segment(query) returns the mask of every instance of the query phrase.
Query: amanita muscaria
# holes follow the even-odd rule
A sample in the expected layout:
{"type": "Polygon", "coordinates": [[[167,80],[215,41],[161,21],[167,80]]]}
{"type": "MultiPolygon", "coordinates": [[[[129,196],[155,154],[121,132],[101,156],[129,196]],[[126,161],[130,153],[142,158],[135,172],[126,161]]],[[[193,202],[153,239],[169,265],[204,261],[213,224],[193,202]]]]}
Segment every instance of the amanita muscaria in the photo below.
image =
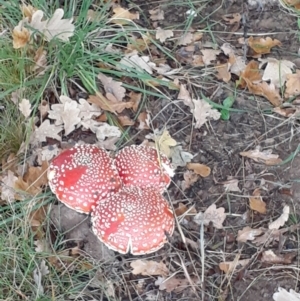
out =
{"type": "Polygon", "coordinates": [[[116,154],[115,159],[115,164],[123,183],[125,186],[140,187],[155,187],[159,191],[164,191],[169,185],[171,181],[171,178],[174,174],[174,170],[168,158],[163,154],[157,151],[157,149],[153,147],[140,145],[133,145],[125,147],[116,154]]]}
{"type": "Polygon", "coordinates": [[[130,253],[134,255],[141,255],[154,252],[161,248],[167,240],[166,234],[172,235],[175,223],[173,214],[167,202],[155,188],[149,187],[145,188],[133,187],[128,187],[124,186],[118,193],[112,194],[94,208],[92,212],[92,224],[93,230],[97,237],[106,245],[110,248],[120,253],[130,253]]]}
{"type": "Polygon", "coordinates": [[[52,191],[60,201],[70,208],[82,213],[89,213],[94,206],[100,201],[116,193],[122,185],[118,172],[113,161],[106,150],[93,145],[86,144],[76,146],[63,152],[52,161],[49,167],[48,173],[49,185],[52,191]]]}

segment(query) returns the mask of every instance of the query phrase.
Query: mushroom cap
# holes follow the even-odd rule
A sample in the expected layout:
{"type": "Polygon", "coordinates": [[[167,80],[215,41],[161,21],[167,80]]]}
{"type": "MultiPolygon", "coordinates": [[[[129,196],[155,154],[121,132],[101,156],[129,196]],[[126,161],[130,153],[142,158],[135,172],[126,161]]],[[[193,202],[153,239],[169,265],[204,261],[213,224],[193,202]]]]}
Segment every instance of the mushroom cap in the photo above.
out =
{"type": "Polygon", "coordinates": [[[174,170],[168,158],[163,154],[158,152],[156,148],[142,145],[134,145],[125,147],[116,154],[115,163],[122,181],[125,186],[152,187],[154,187],[163,192],[169,185],[171,181],[171,178],[174,174],[174,170]]]}
{"type": "Polygon", "coordinates": [[[151,187],[142,189],[138,187],[123,187],[119,192],[111,196],[104,201],[99,203],[96,208],[92,211],[92,227],[95,234],[101,241],[111,249],[123,254],[129,252],[134,255],[139,255],[148,254],[156,251],[162,247],[167,240],[166,233],[173,234],[175,223],[173,214],[167,202],[158,191],[151,187]]]}
{"type": "Polygon", "coordinates": [[[111,195],[119,190],[122,184],[113,160],[105,149],[92,145],[87,144],[76,146],[63,152],[54,159],[50,165],[47,174],[50,188],[60,201],[70,208],[82,213],[89,213],[93,207],[102,199],[111,195]]]}

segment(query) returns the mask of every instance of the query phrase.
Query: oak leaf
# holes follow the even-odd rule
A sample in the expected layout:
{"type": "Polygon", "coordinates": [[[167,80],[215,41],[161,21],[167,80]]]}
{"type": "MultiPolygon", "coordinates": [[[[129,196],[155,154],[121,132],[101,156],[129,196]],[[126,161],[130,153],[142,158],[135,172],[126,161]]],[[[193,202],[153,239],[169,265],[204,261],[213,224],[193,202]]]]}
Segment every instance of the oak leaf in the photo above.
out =
{"type": "Polygon", "coordinates": [[[140,275],[149,276],[156,275],[167,276],[169,273],[169,271],[165,264],[161,261],[159,262],[147,260],[143,260],[139,259],[131,262],[130,265],[133,268],[132,273],[135,275],[142,274],[140,275]]]}
{"type": "Polygon", "coordinates": [[[223,227],[223,223],[226,218],[226,216],[225,209],[222,207],[216,208],[216,206],[217,205],[213,204],[209,206],[204,213],[200,212],[194,217],[194,222],[196,222],[198,224],[204,223],[202,224],[207,225],[211,222],[213,223],[214,227],[218,229],[222,229],[223,227]]]}
{"type": "Polygon", "coordinates": [[[263,163],[267,165],[276,165],[282,162],[282,161],[279,157],[279,155],[272,154],[272,152],[271,150],[261,151],[259,149],[256,149],[247,151],[243,152],[239,152],[241,156],[250,158],[259,163],[263,163]]]}
{"type": "Polygon", "coordinates": [[[159,27],[158,27],[156,31],[156,39],[157,39],[161,42],[163,43],[169,38],[174,36],[174,34],[172,30],[165,30],[159,27]]]}
{"type": "Polygon", "coordinates": [[[221,114],[215,109],[213,109],[209,103],[202,99],[193,99],[194,107],[191,111],[192,112],[194,116],[196,121],[195,126],[195,128],[199,128],[206,123],[209,119],[217,120],[220,118],[221,114]]]}
{"type": "Polygon", "coordinates": [[[262,38],[258,37],[254,38],[253,37],[252,35],[248,40],[248,45],[253,49],[256,54],[263,54],[270,53],[272,47],[273,48],[275,46],[281,46],[281,42],[279,40],[270,38],[271,37],[262,38]]]}
{"type": "Polygon", "coordinates": [[[49,41],[55,38],[65,42],[69,42],[69,38],[73,36],[75,27],[72,23],[74,19],[63,19],[64,12],[63,9],[56,9],[52,17],[48,20],[42,21],[44,15],[43,11],[39,10],[33,13],[30,24],[29,22],[30,27],[42,33],[46,40],[49,41]]]}
{"type": "Polygon", "coordinates": [[[266,212],[266,203],[263,201],[261,196],[260,195],[260,189],[258,188],[256,189],[255,189],[252,195],[252,196],[249,197],[249,204],[251,209],[258,212],[262,214],[265,214],[266,212]]]}
{"type": "Polygon", "coordinates": [[[207,166],[203,164],[197,163],[188,163],[187,166],[187,168],[194,171],[194,172],[202,177],[208,177],[210,175],[211,169],[207,166]]]}

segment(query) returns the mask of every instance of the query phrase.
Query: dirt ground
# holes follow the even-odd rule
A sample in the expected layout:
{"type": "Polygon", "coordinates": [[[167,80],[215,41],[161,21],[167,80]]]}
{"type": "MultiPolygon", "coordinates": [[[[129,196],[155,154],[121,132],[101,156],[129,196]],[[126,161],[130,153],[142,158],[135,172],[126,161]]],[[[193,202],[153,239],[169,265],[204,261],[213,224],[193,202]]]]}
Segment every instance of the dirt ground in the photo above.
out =
{"type": "MultiPolygon", "coordinates": [[[[161,260],[167,264],[173,272],[185,279],[185,274],[178,263],[183,261],[187,271],[192,279],[196,279],[194,289],[189,284],[186,289],[171,292],[159,291],[154,278],[130,275],[128,271],[129,263],[134,257],[117,255],[102,245],[91,232],[89,219],[68,209],[61,205],[54,206],[51,215],[52,221],[59,231],[63,232],[70,245],[78,243],[84,252],[99,260],[105,258],[106,262],[103,266],[103,271],[114,278],[119,287],[120,300],[205,300],[209,301],[222,300],[246,301],[261,300],[270,300],[279,287],[299,291],[298,255],[289,265],[264,265],[260,256],[264,246],[258,247],[250,243],[240,244],[235,239],[239,230],[246,226],[255,227],[267,227],[268,222],[280,216],[284,204],[288,204],[292,210],[293,221],[289,220],[288,225],[299,222],[300,212],[300,159],[299,155],[283,166],[271,167],[240,157],[239,152],[258,147],[262,150],[270,149],[284,159],[296,150],[299,144],[299,120],[286,120],[267,112],[271,105],[265,100],[240,90],[237,94],[234,108],[245,110],[245,113],[232,113],[229,121],[220,120],[211,122],[199,130],[193,128],[190,114],[183,105],[177,102],[169,103],[155,98],[148,100],[148,109],[154,117],[153,122],[154,128],[162,128],[165,124],[173,138],[180,142],[183,148],[196,155],[193,160],[207,165],[213,170],[209,177],[201,179],[189,189],[183,193],[179,187],[182,180],[184,169],[178,167],[174,180],[166,196],[176,209],[181,202],[189,206],[195,206],[197,211],[203,210],[213,203],[229,212],[223,228],[219,230],[206,226],[204,233],[205,256],[204,283],[201,283],[202,264],[200,251],[183,244],[180,234],[177,229],[166,246],[147,259],[161,260]],[[256,214],[248,209],[248,197],[256,187],[261,187],[263,199],[267,204],[267,214],[263,215],[256,214]],[[220,261],[232,261],[240,253],[240,259],[251,258],[249,265],[232,275],[226,275],[217,267],[220,261]],[[229,179],[238,179],[240,192],[225,193],[222,183],[229,179]],[[122,289],[122,285],[128,287],[129,292],[122,289]]],[[[247,34],[260,34],[279,39],[283,46],[271,54],[277,58],[290,60],[299,66],[300,61],[297,55],[299,47],[299,38],[296,26],[298,20],[277,6],[265,5],[262,11],[249,6],[243,1],[210,1],[216,3],[205,5],[191,25],[197,29],[203,29],[208,23],[214,24],[213,29],[215,42],[220,45],[227,42],[235,45],[237,37],[243,36],[243,26],[230,35],[230,29],[219,22],[223,15],[231,13],[247,13],[247,34]]],[[[126,6],[137,7],[146,13],[140,22],[146,26],[150,26],[147,17],[148,10],[159,4],[165,13],[165,19],[160,25],[180,28],[185,18],[185,8],[176,2],[172,5],[169,1],[148,2],[137,0],[128,2],[126,6]]],[[[234,93],[234,81],[226,84],[215,81],[202,86],[201,91],[216,102],[234,93]]],[[[298,252],[299,238],[296,231],[288,231],[281,242],[274,242],[268,247],[283,254],[298,252]]],[[[199,226],[191,221],[181,226],[185,236],[195,242],[199,242],[199,226]]],[[[202,2],[194,1],[195,8],[200,9],[202,2]]],[[[140,144],[142,137],[137,136],[135,142],[140,144]]]]}

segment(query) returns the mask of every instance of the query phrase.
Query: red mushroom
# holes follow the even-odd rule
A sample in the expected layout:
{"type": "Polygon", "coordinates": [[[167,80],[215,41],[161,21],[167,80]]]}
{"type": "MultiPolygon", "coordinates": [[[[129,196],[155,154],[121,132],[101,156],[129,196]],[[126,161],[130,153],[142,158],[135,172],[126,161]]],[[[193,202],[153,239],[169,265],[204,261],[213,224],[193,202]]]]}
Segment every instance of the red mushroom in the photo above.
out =
{"type": "Polygon", "coordinates": [[[142,189],[138,187],[124,187],[119,192],[111,196],[98,204],[96,208],[92,211],[92,221],[93,231],[100,240],[110,248],[123,254],[130,252],[134,255],[148,254],[156,251],[162,247],[167,240],[166,233],[172,236],[175,224],[173,214],[167,202],[158,191],[151,187],[142,189]]]}
{"type": "Polygon", "coordinates": [[[60,201],[70,208],[82,213],[89,213],[94,206],[102,199],[109,196],[119,190],[121,186],[121,181],[116,168],[112,160],[106,150],[95,146],[89,144],[76,146],[63,152],[54,159],[50,165],[48,171],[48,175],[49,185],[52,191],[60,201]]]}
{"type": "Polygon", "coordinates": [[[160,153],[153,147],[132,145],[124,148],[118,152],[115,158],[115,164],[118,170],[120,176],[125,186],[152,187],[154,187],[161,191],[165,190],[171,182],[171,177],[175,174],[169,159],[165,155],[160,153]]]}

